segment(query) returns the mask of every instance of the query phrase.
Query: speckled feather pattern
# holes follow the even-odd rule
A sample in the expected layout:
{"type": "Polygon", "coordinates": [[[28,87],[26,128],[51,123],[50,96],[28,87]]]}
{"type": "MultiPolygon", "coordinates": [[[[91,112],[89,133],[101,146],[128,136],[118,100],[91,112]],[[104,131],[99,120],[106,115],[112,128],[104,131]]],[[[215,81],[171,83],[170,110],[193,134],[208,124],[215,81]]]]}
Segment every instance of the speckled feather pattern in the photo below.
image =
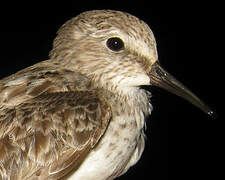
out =
{"type": "Polygon", "coordinates": [[[142,21],[127,13],[109,10],[86,11],[65,23],[59,30],[50,53],[50,59],[39,63],[18,72],[10,76],[0,80],[0,180],[35,179],[33,180],[61,179],[112,180],[124,173],[139,160],[144,148],[144,133],[145,117],[149,115],[152,109],[149,99],[152,95],[139,88],[140,85],[149,85],[150,79],[147,75],[157,58],[156,44],[151,29],[142,21]],[[111,37],[119,37],[124,40],[125,50],[118,52],[110,51],[105,44],[106,40],[111,37]]]}
{"type": "MultiPolygon", "coordinates": [[[[0,170],[3,180],[6,176],[11,179],[32,179],[37,173],[41,173],[37,179],[51,179],[60,178],[65,173],[67,166],[73,163],[73,159],[68,160],[68,158],[72,158],[76,152],[76,163],[79,164],[83,157],[79,155],[85,149],[86,152],[95,146],[98,141],[100,136],[104,133],[105,129],[110,118],[110,108],[105,101],[98,93],[93,90],[87,90],[88,84],[87,79],[76,73],[71,72],[67,70],[63,72],[43,67],[39,68],[34,67],[37,76],[33,77],[28,75],[22,78],[18,76],[26,74],[26,71],[17,74],[19,81],[13,80],[7,82],[5,78],[6,85],[10,82],[11,86],[3,88],[1,96],[7,92],[7,98],[1,98],[3,106],[1,106],[0,127],[0,147],[1,154],[0,158],[1,166],[0,170]],[[63,159],[69,162],[59,162],[59,159],[63,159]],[[44,167],[48,167],[48,171],[44,172],[44,167]],[[62,72],[64,77],[59,77],[62,72]],[[67,75],[71,79],[67,80],[67,75]],[[13,105],[15,101],[16,106],[13,105]],[[70,153],[68,157],[68,150],[70,153]],[[44,174],[42,177],[42,171],[44,174]]],[[[31,73],[31,68],[27,70],[31,73]]]]}

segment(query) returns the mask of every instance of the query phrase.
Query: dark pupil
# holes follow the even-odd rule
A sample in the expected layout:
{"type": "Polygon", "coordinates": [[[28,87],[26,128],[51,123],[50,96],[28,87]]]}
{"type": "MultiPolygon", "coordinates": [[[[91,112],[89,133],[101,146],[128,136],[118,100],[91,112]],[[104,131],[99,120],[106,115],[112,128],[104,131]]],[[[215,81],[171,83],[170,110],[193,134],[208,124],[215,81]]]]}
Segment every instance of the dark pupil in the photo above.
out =
{"type": "Polygon", "coordinates": [[[118,51],[123,49],[124,48],[124,44],[122,40],[120,38],[114,37],[115,38],[111,38],[107,40],[107,47],[114,51],[118,51]]]}

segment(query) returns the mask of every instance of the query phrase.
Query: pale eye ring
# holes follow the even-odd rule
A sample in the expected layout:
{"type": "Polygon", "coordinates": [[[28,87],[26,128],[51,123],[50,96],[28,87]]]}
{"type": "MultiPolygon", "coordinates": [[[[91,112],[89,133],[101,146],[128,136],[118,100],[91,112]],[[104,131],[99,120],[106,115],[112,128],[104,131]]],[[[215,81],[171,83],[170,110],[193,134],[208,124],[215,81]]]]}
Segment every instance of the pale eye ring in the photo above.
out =
{"type": "Polygon", "coordinates": [[[106,41],[106,43],[107,47],[111,50],[116,52],[120,51],[124,49],[124,43],[122,39],[118,37],[112,37],[110,38],[106,41]]]}

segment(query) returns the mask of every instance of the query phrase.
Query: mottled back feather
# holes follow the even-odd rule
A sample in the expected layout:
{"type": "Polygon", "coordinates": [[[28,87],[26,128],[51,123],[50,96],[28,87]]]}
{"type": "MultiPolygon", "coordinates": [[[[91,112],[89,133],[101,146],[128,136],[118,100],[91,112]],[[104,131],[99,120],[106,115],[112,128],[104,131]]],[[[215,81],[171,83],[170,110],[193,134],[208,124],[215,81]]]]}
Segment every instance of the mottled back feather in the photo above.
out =
{"type": "Polygon", "coordinates": [[[69,175],[71,171],[76,170],[82,162],[84,158],[91,149],[94,148],[105,131],[111,115],[109,107],[103,98],[99,96],[99,92],[91,88],[91,86],[87,78],[78,73],[73,72],[65,69],[59,69],[53,66],[46,66],[49,62],[48,61],[35,65],[17,73],[0,81],[0,175],[0,179],[8,179],[12,180],[21,179],[58,179],[69,175]]]}

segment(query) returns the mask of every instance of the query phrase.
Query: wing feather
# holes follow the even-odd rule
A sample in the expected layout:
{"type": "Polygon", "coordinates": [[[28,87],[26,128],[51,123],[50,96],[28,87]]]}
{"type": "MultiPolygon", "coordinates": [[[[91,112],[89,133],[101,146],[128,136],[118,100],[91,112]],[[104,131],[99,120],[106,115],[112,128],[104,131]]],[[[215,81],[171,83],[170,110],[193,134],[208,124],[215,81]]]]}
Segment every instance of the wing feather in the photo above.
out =
{"type": "Polygon", "coordinates": [[[85,77],[66,70],[57,70],[42,67],[38,69],[35,66],[0,81],[0,175],[0,179],[59,179],[67,176],[78,168],[88,153],[97,143],[107,128],[111,115],[110,108],[99,92],[89,88],[89,83],[85,77]],[[36,76],[27,73],[34,70],[36,76]]]}

